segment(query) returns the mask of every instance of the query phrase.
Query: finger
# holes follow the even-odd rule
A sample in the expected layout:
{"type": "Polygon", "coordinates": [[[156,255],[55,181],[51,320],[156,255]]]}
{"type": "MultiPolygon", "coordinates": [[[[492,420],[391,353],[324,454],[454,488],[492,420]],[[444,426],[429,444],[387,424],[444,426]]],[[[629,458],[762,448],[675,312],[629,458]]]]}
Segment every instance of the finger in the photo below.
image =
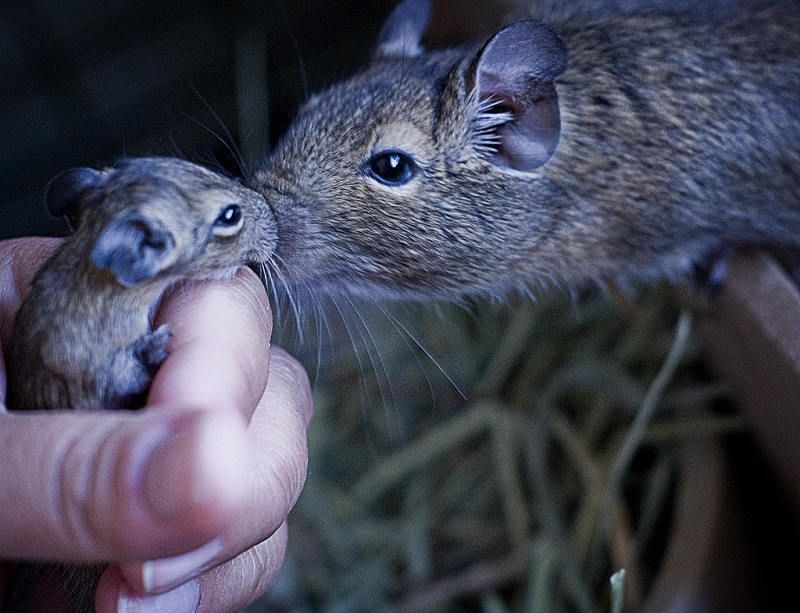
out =
{"type": "Polygon", "coordinates": [[[95,602],[98,613],[110,613],[122,610],[132,613],[139,611],[154,611],[223,613],[241,610],[265,592],[276,576],[285,558],[288,539],[288,533],[285,522],[270,538],[233,559],[202,574],[162,594],[152,595],[135,594],[129,589],[119,568],[114,566],[105,572],[98,585],[95,602]]]}
{"type": "Polygon", "coordinates": [[[234,612],[246,606],[263,594],[274,580],[285,558],[288,541],[288,532],[286,522],[269,539],[252,548],[225,564],[215,568],[199,578],[201,598],[197,613],[234,612]]]}
{"type": "Polygon", "coordinates": [[[213,540],[241,515],[251,494],[252,453],[240,418],[216,412],[167,410],[135,414],[120,412],[91,414],[68,412],[0,414],[0,488],[5,502],[0,507],[0,551],[10,558],[87,562],[152,559],[179,554],[213,540]]]}
{"type": "Polygon", "coordinates": [[[238,522],[229,524],[221,535],[218,550],[205,550],[202,556],[191,555],[180,559],[152,560],[143,564],[123,565],[125,576],[135,592],[162,593],[183,583],[209,568],[235,557],[271,536],[284,521],[299,495],[305,480],[308,457],[306,431],[312,412],[311,394],[307,376],[298,362],[280,349],[272,349],[269,384],[249,424],[247,435],[255,459],[245,511],[238,522]]]}
{"type": "Polygon", "coordinates": [[[280,526],[296,503],[305,482],[308,460],[307,431],[313,412],[312,396],[307,374],[301,365],[284,351],[276,348],[271,353],[270,382],[247,430],[248,439],[256,455],[249,507],[242,522],[226,533],[230,546],[227,553],[239,553],[264,540],[280,526]]]}
{"type": "MultiPolygon", "coordinates": [[[[85,561],[112,559],[149,559],[181,552],[216,535],[241,505],[249,476],[246,438],[230,424],[218,419],[219,430],[230,444],[220,444],[207,417],[173,416],[159,425],[131,424],[128,416],[62,414],[42,416],[30,413],[3,423],[0,458],[4,466],[0,488],[12,501],[0,513],[12,534],[2,546],[4,552],[15,557],[85,561]],[[137,488],[143,491],[138,500],[127,500],[137,488]],[[233,469],[223,478],[224,467],[233,469]],[[104,486],[110,492],[94,492],[104,486]],[[107,488],[112,480],[119,487],[107,488]]],[[[3,307],[14,311],[37,265],[57,245],[57,241],[30,239],[0,243],[0,274],[10,275],[11,282],[4,285],[3,307]]],[[[270,322],[263,305],[266,301],[263,290],[252,274],[240,273],[234,283],[248,307],[239,312],[257,322],[253,328],[262,333],[247,336],[266,348],[270,322]]],[[[257,359],[244,361],[251,385],[241,387],[242,393],[231,395],[245,413],[263,388],[266,372],[257,359]]],[[[202,321],[196,314],[208,305],[224,305],[225,315],[230,314],[231,306],[218,298],[225,293],[218,286],[200,293],[199,308],[185,308],[184,312],[202,321]]],[[[178,334],[174,372],[179,372],[182,354],[190,355],[204,344],[188,334],[178,334]]],[[[190,333],[192,320],[176,311],[176,328],[190,333]]],[[[266,350],[243,353],[259,356],[264,364],[266,350]]],[[[175,294],[185,301],[191,291],[175,294]]],[[[220,327],[212,328],[219,338],[220,327]]]]}
{"type": "MultiPolygon", "coordinates": [[[[47,259],[62,241],[61,239],[40,237],[0,240],[0,292],[9,292],[15,294],[18,298],[23,297],[34,275],[43,262],[47,259]]],[[[5,293],[1,295],[4,300],[11,294],[5,293]]]]}
{"type": "Polygon", "coordinates": [[[170,344],[170,355],[157,373],[148,398],[148,405],[178,406],[216,410],[230,410],[248,418],[264,392],[269,368],[269,347],[272,324],[269,303],[263,285],[250,269],[242,269],[230,280],[207,281],[182,287],[167,296],[157,316],[156,325],[168,322],[173,334],[170,344]]]}

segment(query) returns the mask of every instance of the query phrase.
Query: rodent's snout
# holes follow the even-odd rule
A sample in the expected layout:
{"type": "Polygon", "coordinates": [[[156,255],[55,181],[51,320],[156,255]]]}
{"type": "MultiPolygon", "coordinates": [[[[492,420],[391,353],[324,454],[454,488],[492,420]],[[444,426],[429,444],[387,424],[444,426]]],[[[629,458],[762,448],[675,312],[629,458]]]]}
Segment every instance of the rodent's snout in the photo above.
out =
{"type": "Polygon", "coordinates": [[[252,261],[265,262],[272,259],[278,249],[280,234],[280,227],[277,203],[278,192],[270,186],[265,173],[259,172],[246,186],[252,196],[252,204],[254,212],[255,233],[253,238],[252,261]]]}
{"type": "Polygon", "coordinates": [[[264,262],[272,259],[278,247],[278,224],[274,211],[269,205],[265,197],[260,194],[257,194],[258,201],[255,208],[257,212],[254,220],[255,230],[252,240],[252,245],[248,259],[252,262],[264,262]]]}

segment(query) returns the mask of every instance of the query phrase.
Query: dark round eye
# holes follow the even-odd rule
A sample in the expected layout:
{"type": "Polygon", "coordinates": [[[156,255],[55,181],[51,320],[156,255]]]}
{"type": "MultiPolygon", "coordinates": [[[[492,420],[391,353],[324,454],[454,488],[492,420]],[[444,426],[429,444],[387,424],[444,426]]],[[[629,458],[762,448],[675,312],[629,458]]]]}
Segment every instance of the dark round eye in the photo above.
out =
{"type": "Polygon", "coordinates": [[[213,229],[215,234],[221,236],[229,236],[236,232],[241,226],[243,219],[242,210],[239,204],[230,204],[224,207],[214,222],[213,229]]]}
{"type": "Polygon", "coordinates": [[[383,184],[390,186],[398,186],[409,182],[416,174],[418,167],[412,158],[408,155],[399,151],[386,151],[375,155],[368,160],[368,171],[371,176],[383,184]]]}
{"type": "Polygon", "coordinates": [[[242,215],[241,207],[236,204],[230,204],[224,208],[215,221],[215,225],[220,226],[235,226],[240,222],[242,215]]]}

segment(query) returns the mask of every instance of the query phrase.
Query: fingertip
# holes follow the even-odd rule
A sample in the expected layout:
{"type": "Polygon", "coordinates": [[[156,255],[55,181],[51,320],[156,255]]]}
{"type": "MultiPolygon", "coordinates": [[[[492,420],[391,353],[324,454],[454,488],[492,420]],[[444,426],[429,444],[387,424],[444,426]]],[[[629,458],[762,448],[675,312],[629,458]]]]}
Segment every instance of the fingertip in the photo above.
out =
{"type": "Polygon", "coordinates": [[[125,583],[125,579],[119,567],[115,566],[110,566],[103,572],[97,586],[95,596],[95,606],[97,613],[118,613],[118,604],[122,590],[122,587],[125,583]]]}
{"type": "MultiPolygon", "coordinates": [[[[279,347],[270,347],[270,386],[282,390],[289,394],[291,399],[301,413],[306,429],[313,418],[314,410],[313,395],[308,374],[300,362],[283,349],[279,347]],[[280,385],[276,385],[276,379],[280,379],[280,385]]],[[[292,404],[287,401],[285,404],[292,404]]]]}
{"type": "Polygon", "coordinates": [[[220,611],[238,611],[249,605],[266,591],[275,580],[285,560],[288,544],[288,529],[285,521],[272,536],[237,556],[199,576],[198,580],[202,595],[197,613],[214,613],[220,611]]]}
{"type": "Polygon", "coordinates": [[[200,586],[198,581],[194,580],[188,581],[172,590],[162,594],[152,595],[138,593],[127,584],[120,568],[112,565],[102,575],[95,594],[95,608],[98,613],[136,613],[140,612],[159,613],[192,613],[196,611],[200,603],[200,586]]]}
{"type": "Polygon", "coordinates": [[[127,583],[140,593],[153,594],[166,592],[196,577],[216,564],[224,549],[223,538],[217,538],[192,551],[174,557],[148,561],[141,563],[119,565],[127,583]]]}
{"type": "Polygon", "coordinates": [[[211,410],[236,411],[248,418],[262,395],[267,382],[272,321],[265,290],[252,271],[241,269],[233,279],[209,281],[182,286],[165,298],[156,319],[156,325],[167,322],[173,334],[170,344],[170,355],[156,374],[148,399],[153,404],[190,407],[211,410]]]}

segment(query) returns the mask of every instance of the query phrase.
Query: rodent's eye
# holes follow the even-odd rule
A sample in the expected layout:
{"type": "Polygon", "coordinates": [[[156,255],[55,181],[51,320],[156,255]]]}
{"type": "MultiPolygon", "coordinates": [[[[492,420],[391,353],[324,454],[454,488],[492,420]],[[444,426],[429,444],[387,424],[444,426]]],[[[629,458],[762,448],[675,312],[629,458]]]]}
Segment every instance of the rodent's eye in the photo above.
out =
{"type": "Polygon", "coordinates": [[[368,173],[374,178],[385,185],[390,186],[398,186],[409,182],[416,174],[418,167],[412,158],[407,154],[400,151],[389,150],[379,153],[370,158],[367,165],[368,173]]]}
{"type": "Polygon", "coordinates": [[[230,236],[236,233],[243,226],[243,216],[241,206],[237,204],[228,204],[222,210],[214,222],[212,230],[213,234],[217,236],[230,236]]]}

